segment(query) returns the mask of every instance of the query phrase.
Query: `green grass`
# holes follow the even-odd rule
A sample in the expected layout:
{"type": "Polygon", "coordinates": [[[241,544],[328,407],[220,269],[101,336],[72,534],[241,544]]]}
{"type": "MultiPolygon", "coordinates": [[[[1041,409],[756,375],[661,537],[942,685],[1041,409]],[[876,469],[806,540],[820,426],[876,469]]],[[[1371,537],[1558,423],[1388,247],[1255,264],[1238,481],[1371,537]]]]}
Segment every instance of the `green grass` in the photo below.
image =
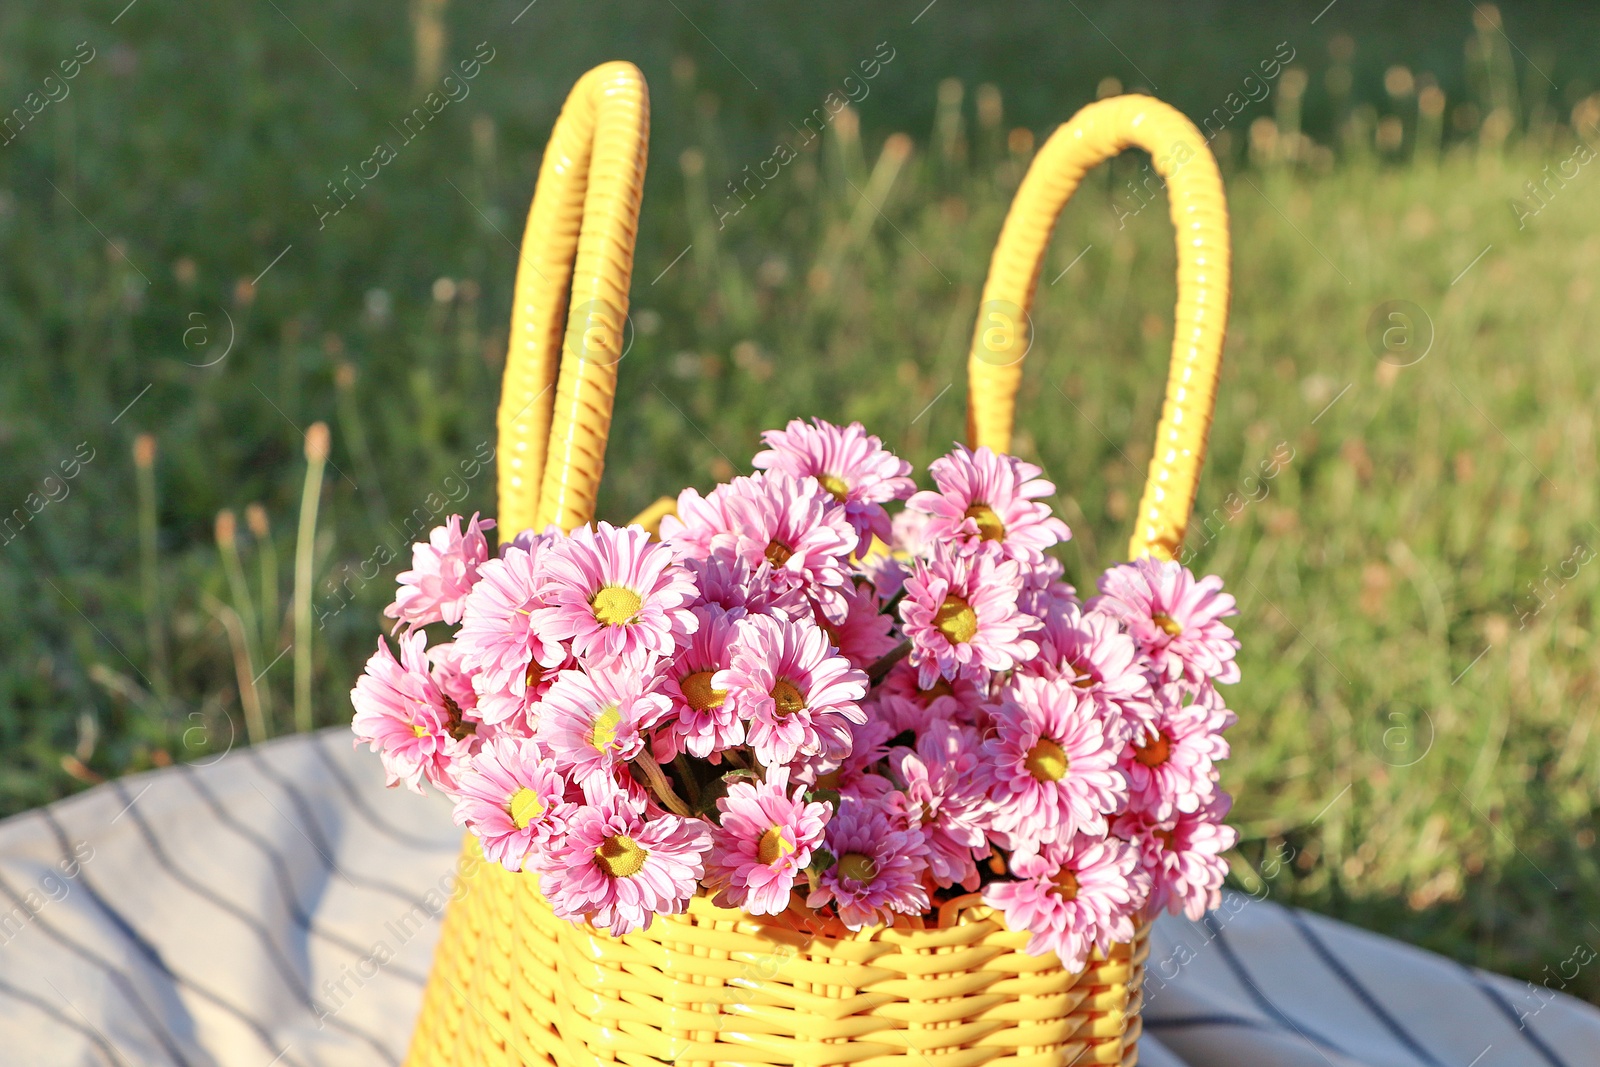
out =
{"type": "MultiPolygon", "coordinates": [[[[1041,137],[1113,75],[1204,116],[1286,39],[1310,82],[1298,109],[1281,83],[1219,138],[1233,215],[1236,292],[1211,454],[1199,498],[1194,567],[1222,575],[1241,601],[1244,681],[1229,694],[1240,715],[1226,781],[1238,796],[1238,884],[1537,981],[1600,932],[1596,625],[1596,505],[1600,166],[1588,164],[1522,229],[1508,201],[1573,152],[1572,106],[1595,88],[1593,13],[1508,8],[1505,27],[1525,59],[1458,5],[1418,5],[1397,16],[1348,0],[1311,28],[1311,11],[1085,9],[1125,58],[1073,11],[1027,6],[998,23],[952,3],[869,14],[842,3],[752,16],[684,2],[682,14],[544,1],[510,26],[522,3],[450,13],[446,63],[494,47],[467,100],[451,105],[321,231],[314,206],[414,105],[410,30],[388,9],[340,5],[218,5],[200,19],[142,2],[124,15],[83,4],[0,16],[0,91],[17,104],[86,38],[96,58],[0,155],[1,506],[57,495],[5,546],[0,578],[0,812],[14,812],[114,776],[294,728],[296,658],[309,668],[318,726],[348,717],[347,690],[373,643],[408,534],[437,510],[493,511],[493,416],[517,241],[549,123],[576,74],[606,57],[635,58],[652,81],[655,131],[633,293],[634,344],[623,364],[601,515],[621,520],[660,494],[743,470],[760,430],[801,414],[860,420],[921,465],[963,433],[964,359],[990,250],[1025,160],[1007,138],[1019,126],[1041,137]],[[881,40],[896,50],[852,124],[837,124],[719,231],[724,182],[763,160],[881,40]],[[1413,366],[1378,359],[1366,336],[1373,309],[1403,299],[1426,313],[1434,342],[1413,366]],[[1385,68],[1431,69],[1449,98],[1439,151],[1412,98],[1385,94],[1385,68]],[[305,430],[323,420],[333,436],[310,553],[300,552],[305,430]],[[916,150],[872,210],[861,197],[893,131],[909,132],[916,150]],[[1268,116],[1310,135],[1290,161],[1248,149],[1250,123],[1268,116]],[[314,639],[293,649],[296,566],[310,569],[314,639]],[[1293,457],[1247,507],[1248,477],[1273,455],[1293,457]],[[216,547],[220,510],[234,511],[237,559],[216,547]],[[155,463],[142,479],[132,456],[138,433],[153,435],[155,463]],[[1380,149],[1373,129],[1387,116],[1401,120],[1400,146],[1380,149]],[[980,82],[997,86],[1001,117],[975,103],[980,82]]],[[[1093,176],[1064,215],[1043,275],[1016,449],[1047,468],[1075,537],[1062,557],[1080,588],[1120,555],[1153,437],[1174,299],[1172,236],[1162,201],[1118,224],[1141,160],[1127,158],[1093,176]]],[[[1600,973],[1589,968],[1568,989],[1600,1000],[1600,973]]]]}

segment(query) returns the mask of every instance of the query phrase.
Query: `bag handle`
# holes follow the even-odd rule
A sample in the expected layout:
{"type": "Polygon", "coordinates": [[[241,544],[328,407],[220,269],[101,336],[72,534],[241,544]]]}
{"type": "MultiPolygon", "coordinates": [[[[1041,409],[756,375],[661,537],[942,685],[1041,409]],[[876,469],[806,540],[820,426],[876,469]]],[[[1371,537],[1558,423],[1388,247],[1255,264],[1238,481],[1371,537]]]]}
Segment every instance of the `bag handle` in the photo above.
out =
{"type": "Polygon", "coordinates": [[[1226,204],[1219,170],[1201,132],[1173,107],[1144,95],[1123,95],[1086,106],[1049,138],[1031,165],[1014,198],[991,261],[969,359],[968,439],[973,446],[1009,451],[1022,361],[1029,347],[1029,318],[1046,248],[1058,215],[1089,169],[1132,146],[1150,153],[1155,171],[1166,181],[1176,238],[1178,275],[1175,331],[1165,399],[1155,447],[1129,548],[1130,560],[1145,554],[1168,560],[1177,554],[1190,516],[1212,416],[1228,311],[1230,254],[1226,204]]]}
{"type": "Polygon", "coordinates": [[[629,62],[608,62],[589,71],[575,85],[559,114],[546,149],[524,233],[515,286],[510,341],[498,414],[499,529],[503,538],[554,522],[566,531],[592,519],[614,401],[646,166],[649,125],[648,90],[641,71],[629,62]]]}

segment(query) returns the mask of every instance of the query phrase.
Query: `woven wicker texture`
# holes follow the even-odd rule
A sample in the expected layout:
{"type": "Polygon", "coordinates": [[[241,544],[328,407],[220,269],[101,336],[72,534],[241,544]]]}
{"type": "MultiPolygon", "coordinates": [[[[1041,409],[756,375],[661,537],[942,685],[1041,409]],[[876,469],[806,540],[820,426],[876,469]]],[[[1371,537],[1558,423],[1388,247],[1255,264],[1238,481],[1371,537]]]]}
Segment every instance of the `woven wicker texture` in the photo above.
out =
{"type": "Polygon", "coordinates": [[[649,120],[648,95],[642,74],[633,64],[611,61],[582,76],[559,115],[545,153],[525,230],[515,287],[510,343],[499,411],[499,530],[513,532],[554,522],[568,529],[589,520],[602,470],[629,301],[629,287],[646,160],[649,120]]]}
{"type": "MultiPolygon", "coordinates": [[[[458,894],[449,908],[407,1062],[412,1067],[655,1065],[782,1064],[900,1067],[1010,1065],[1135,1064],[1148,927],[1074,975],[1052,955],[1027,955],[1027,933],[1013,932],[975,897],[951,902],[934,919],[857,932],[800,911],[761,920],[696,899],[684,915],[658,918],[650,929],[618,938],[557,919],[538,893],[536,879],[484,861],[474,839],[466,838],[458,894]]],[[[611,62],[583,76],[560,115],[546,154],[525,235],[500,415],[500,529],[508,533],[553,521],[567,530],[592,518],[612,408],[645,164],[649,106],[642,77],[632,65],[611,62]]],[[[1008,217],[985,290],[985,308],[1010,300],[1024,325],[1053,221],[1087,169],[1131,144],[1151,149],[1171,186],[1179,239],[1179,325],[1167,402],[1132,554],[1170,552],[1181,539],[1203,453],[1226,314],[1228,250],[1220,181],[1200,134],[1175,111],[1145,97],[1124,97],[1088,107],[1050,139],[1029,171],[1008,217]],[[1190,147],[1181,164],[1170,162],[1178,144],[1190,147]]],[[[1025,332],[1013,358],[984,341],[982,315],[972,357],[971,441],[1008,449],[1025,332]]],[[[639,516],[652,527],[672,506],[666,498],[639,516]]]]}
{"type": "Polygon", "coordinates": [[[448,912],[407,1063],[416,1067],[491,1067],[549,1063],[563,1067],[749,1064],[978,1067],[987,1064],[1045,1067],[1137,1063],[1138,983],[1148,951],[1147,928],[1078,975],[1063,971],[1054,956],[1035,957],[1024,952],[1027,934],[1010,931],[975,898],[948,904],[935,925],[851,932],[839,925],[793,914],[760,920],[695,899],[685,915],[657,919],[649,930],[615,938],[557,919],[534,890],[532,880],[484,861],[470,838],[463,852],[461,893],[448,912]]]}
{"type": "Polygon", "coordinates": [[[1154,98],[1128,94],[1087,105],[1050,137],[1031,165],[1010,208],[991,262],[969,359],[969,443],[1008,452],[1023,358],[1030,347],[1029,318],[1046,248],[1059,213],[1088,170],[1130,146],[1147,150],[1159,175],[1166,181],[1176,239],[1178,275],[1175,330],[1166,394],[1156,442],[1127,557],[1173,558],[1183,540],[1204,458],[1227,320],[1230,260],[1226,204],[1219,172],[1204,137],[1181,113],[1154,98]]]}

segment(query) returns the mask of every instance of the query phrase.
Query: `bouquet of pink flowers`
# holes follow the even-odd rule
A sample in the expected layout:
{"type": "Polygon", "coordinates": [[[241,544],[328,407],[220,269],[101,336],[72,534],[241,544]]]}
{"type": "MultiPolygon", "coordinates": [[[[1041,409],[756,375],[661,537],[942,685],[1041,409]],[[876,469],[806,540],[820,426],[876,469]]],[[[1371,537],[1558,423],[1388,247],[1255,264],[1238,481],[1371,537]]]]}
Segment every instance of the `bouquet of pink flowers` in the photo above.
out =
{"type": "Polygon", "coordinates": [[[930,465],[935,490],[917,492],[910,467],[860,427],[796,421],[766,434],[753,473],[702,494],[686,489],[656,539],[640,526],[518,532],[493,555],[485,535],[493,520],[452,518],[415,547],[394,603],[399,659],[383,639],[353,691],[355,737],[380,753],[391,785],[431,783],[455,799],[455,819],[477,837],[487,859],[534,876],[555,914],[620,935],[682,910],[697,891],[753,915],[831,913],[851,929],[925,915],[956,896],[975,893],[1073,971],[1097,948],[1132,939],[1136,916],[1164,908],[1196,918],[1218,902],[1226,850],[1236,842],[1214,764],[1229,753],[1221,732],[1235,721],[1214,686],[1238,680],[1233,597],[1176,563],[1145,558],[1109,569],[1085,605],[1047,551],[1071,534],[1040,500],[1055,491],[1037,467],[1010,456],[960,447],[930,465]],[[453,640],[428,647],[425,626],[453,626],[453,640]]]}

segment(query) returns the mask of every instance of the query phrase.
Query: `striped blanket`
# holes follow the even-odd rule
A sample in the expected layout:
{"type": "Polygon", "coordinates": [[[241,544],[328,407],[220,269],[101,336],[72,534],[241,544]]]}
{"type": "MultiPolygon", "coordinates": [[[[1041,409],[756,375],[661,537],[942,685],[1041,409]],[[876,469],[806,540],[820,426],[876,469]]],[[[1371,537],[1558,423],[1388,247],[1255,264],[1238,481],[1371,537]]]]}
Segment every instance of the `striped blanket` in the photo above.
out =
{"type": "MultiPolygon", "coordinates": [[[[0,1065],[217,1065],[221,1067],[363,1067],[401,1061],[444,907],[452,891],[459,836],[443,800],[383,790],[378,760],[352,751],[348,731],[338,729],[231,752],[208,766],[186,765],[117,781],[0,823],[0,1065]]],[[[1321,917],[1236,893],[1201,924],[1163,917],[1153,932],[1141,1063],[1154,1067],[1590,1067],[1600,1064],[1600,1011],[1549,989],[1492,975],[1321,917]]],[[[1594,960],[1600,928],[1577,932],[1573,958],[1552,963],[1552,973],[1594,960]]]]}

